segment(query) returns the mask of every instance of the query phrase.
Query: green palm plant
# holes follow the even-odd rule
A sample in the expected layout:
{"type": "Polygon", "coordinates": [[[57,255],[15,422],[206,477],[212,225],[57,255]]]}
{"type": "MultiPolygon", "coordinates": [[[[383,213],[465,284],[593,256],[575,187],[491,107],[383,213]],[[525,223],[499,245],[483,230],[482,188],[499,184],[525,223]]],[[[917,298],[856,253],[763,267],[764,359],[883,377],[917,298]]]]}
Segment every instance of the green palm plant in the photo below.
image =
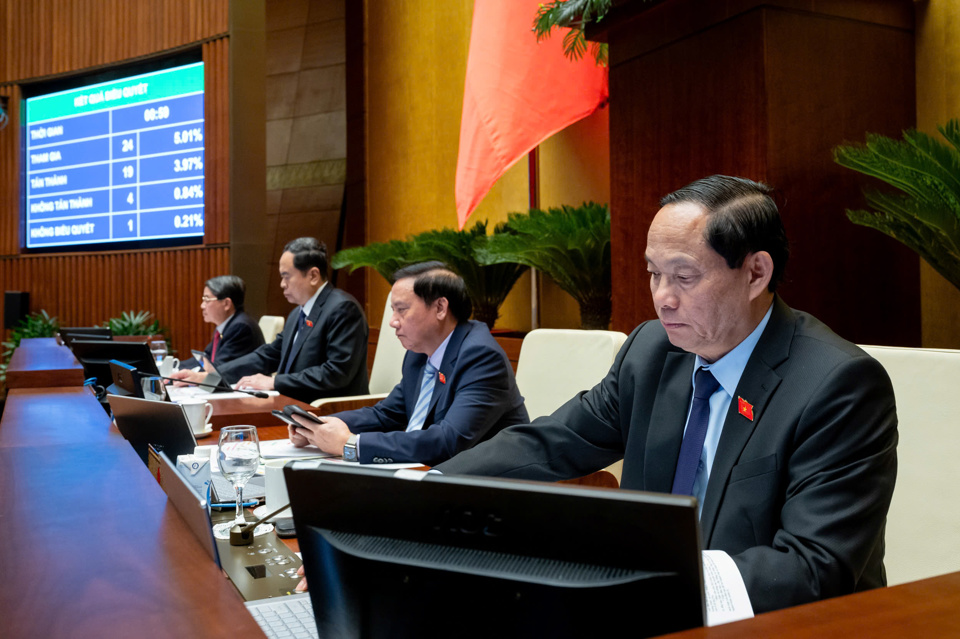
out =
{"type": "MultiPolygon", "coordinates": [[[[538,42],[549,37],[554,27],[569,28],[563,39],[564,55],[572,60],[579,60],[586,53],[588,46],[584,29],[592,22],[599,22],[609,11],[612,5],[612,0],[557,0],[540,4],[533,24],[538,42]]],[[[608,44],[593,42],[590,47],[597,66],[606,66],[608,58],[608,44]]]]}
{"type": "Polygon", "coordinates": [[[578,207],[564,206],[547,210],[531,209],[528,214],[510,213],[507,224],[510,232],[491,236],[485,246],[478,247],[476,253],[478,261],[485,264],[514,262],[539,269],[557,283],[560,288],[576,299],[580,307],[581,329],[606,329],[610,324],[612,299],[611,280],[610,215],[608,205],[589,202],[578,207]]]}
{"type": "Polygon", "coordinates": [[[911,248],[956,287],[960,290],[960,120],[953,119],[937,129],[949,144],[945,144],[932,136],[913,130],[903,131],[903,142],[878,135],[868,135],[864,145],[840,145],[833,150],[834,160],[840,165],[884,181],[903,193],[889,193],[867,188],[863,193],[871,210],[847,210],[847,216],[852,222],[878,230],[911,248]]]}
{"type": "Polygon", "coordinates": [[[104,323],[104,327],[110,328],[113,335],[144,335],[149,336],[161,334],[166,335],[167,329],[161,328],[159,320],[153,318],[153,314],[147,311],[140,311],[136,312],[132,311],[123,311],[119,317],[110,318],[104,323]]]}
{"type": "Polygon", "coordinates": [[[512,263],[480,264],[475,257],[476,251],[487,243],[490,238],[509,232],[504,223],[494,227],[493,236],[487,234],[488,223],[482,220],[468,230],[458,231],[449,228],[424,232],[410,238],[412,245],[411,255],[416,262],[434,260],[442,261],[462,277],[472,301],[474,319],[485,322],[491,330],[499,317],[499,310],[516,281],[527,269],[527,265],[512,263]]]}
{"type": "Polygon", "coordinates": [[[391,282],[393,274],[400,268],[416,262],[418,260],[408,257],[413,245],[411,241],[391,240],[387,242],[372,243],[365,246],[344,249],[336,253],[332,259],[331,264],[334,269],[349,267],[351,273],[360,267],[369,267],[375,269],[386,281],[391,282]]]}

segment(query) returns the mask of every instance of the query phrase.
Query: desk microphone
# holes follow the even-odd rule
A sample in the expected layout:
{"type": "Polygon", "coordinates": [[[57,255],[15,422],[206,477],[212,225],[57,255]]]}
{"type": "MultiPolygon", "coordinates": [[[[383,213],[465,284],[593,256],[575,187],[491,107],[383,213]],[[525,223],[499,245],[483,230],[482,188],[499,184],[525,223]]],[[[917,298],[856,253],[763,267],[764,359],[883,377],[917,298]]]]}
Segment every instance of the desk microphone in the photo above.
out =
{"type": "Polygon", "coordinates": [[[253,540],[253,534],[257,526],[261,523],[290,507],[289,503],[271,513],[252,523],[236,524],[231,527],[229,540],[231,545],[237,546],[251,544],[253,540]]]}
{"type": "MultiPolygon", "coordinates": [[[[158,375],[150,375],[148,374],[144,376],[158,378],[164,380],[181,383],[186,385],[211,388],[216,389],[227,390],[218,384],[210,384],[180,379],[158,375]]],[[[239,392],[247,394],[257,398],[269,398],[270,396],[265,391],[256,390],[232,389],[231,387],[230,392],[239,392]]]]}

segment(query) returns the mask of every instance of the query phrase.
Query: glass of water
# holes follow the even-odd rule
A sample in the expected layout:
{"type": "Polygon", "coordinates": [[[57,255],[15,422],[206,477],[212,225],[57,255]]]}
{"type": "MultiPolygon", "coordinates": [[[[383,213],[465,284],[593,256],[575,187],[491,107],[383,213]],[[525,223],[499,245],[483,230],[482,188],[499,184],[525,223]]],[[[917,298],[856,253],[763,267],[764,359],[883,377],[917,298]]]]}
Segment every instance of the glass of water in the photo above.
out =
{"type": "Polygon", "coordinates": [[[260,462],[259,442],[256,427],[249,425],[223,427],[220,432],[218,452],[218,462],[220,470],[224,477],[232,483],[236,492],[236,518],[229,526],[245,523],[243,508],[243,488],[249,479],[255,475],[260,462]]]}
{"type": "Polygon", "coordinates": [[[162,363],[168,352],[167,346],[165,340],[157,340],[155,341],[150,341],[149,344],[150,350],[158,366],[162,363]]]}

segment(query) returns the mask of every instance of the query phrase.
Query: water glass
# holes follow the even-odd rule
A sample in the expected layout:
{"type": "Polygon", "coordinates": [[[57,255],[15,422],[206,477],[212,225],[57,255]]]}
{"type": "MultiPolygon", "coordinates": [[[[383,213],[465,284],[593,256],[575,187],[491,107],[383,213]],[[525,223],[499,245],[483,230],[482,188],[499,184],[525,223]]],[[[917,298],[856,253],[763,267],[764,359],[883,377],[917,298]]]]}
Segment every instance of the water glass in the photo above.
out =
{"type": "Polygon", "coordinates": [[[243,488],[247,481],[256,474],[260,461],[259,441],[255,426],[244,425],[224,427],[220,432],[218,452],[218,461],[220,470],[224,477],[232,483],[236,492],[236,519],[229,525],[241,524],[245,523],[243,511],[243,488]]]}
{"type": "Polygon", "coordinates": [[[154,341],[150,341],[149,344],[150,350],[155,359],[158,366],[161,364],[168,353],[167,345],[165,340],[158,340],[154,341]]]}

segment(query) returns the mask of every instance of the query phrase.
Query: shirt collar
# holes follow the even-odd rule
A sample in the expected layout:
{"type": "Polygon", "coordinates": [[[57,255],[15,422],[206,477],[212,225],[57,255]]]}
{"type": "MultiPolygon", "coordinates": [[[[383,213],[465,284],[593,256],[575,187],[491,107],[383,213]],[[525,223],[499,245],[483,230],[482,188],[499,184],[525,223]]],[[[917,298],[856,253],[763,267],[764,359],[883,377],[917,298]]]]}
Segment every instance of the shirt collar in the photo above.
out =
{"type": "Polygon", "coordinates": [[[225,328],[236,314],[237,313],[232,313],[229,317],[216,327],[216,331],[222,336],[224,332],[225,328]]]}
{"type": "Polygon", "coordinates": [[[454,331],[451,331],[435,351],[427,360],[439,371],[445,352],[454,331]]]}
{"type": "Polygon", "coordinates": [[[326,280],[321,286],[314,294],[301,308],[305,316],[309,317],[312,311],[312,309],[318,297],[327,285],[328,283],[326,280]]]}
{"type": "Polygon", "coordinates": [[[758,326],[739,344],[727,354],[711,364],[706,363],[697,354],[694,369],[694,377],[697,370],[702,367],[710,371],[730,397],[733,397],[747,363],[767,324],[772,314],[773,305],[771,304],[758,326]]]}

